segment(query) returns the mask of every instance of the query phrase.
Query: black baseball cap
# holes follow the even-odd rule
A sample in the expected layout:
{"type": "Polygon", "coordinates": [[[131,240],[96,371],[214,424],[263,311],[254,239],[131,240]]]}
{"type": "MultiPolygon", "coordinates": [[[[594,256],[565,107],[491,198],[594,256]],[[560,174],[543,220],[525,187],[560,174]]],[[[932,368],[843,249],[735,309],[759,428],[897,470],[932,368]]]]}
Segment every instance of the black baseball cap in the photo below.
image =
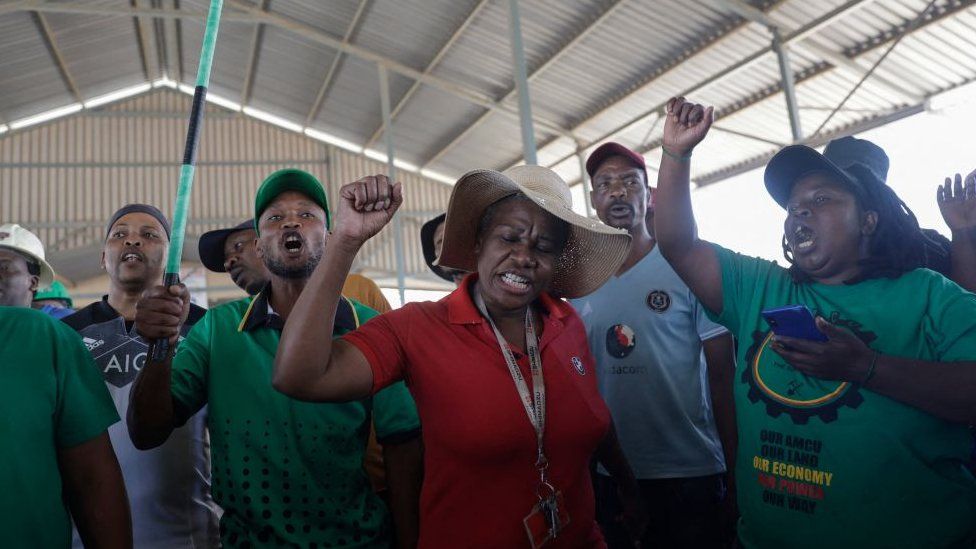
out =
{"type": "Polygon", "coordinates": [[[231,234],[243,230],[255,230],[254,224],[254,220],[247,220],[231,228],[227,228],[210,231],[200,236],[198,247],[199,255],[202,263],[209,270],[215,272],[226,272],[224,265],[225,257],[224,248],[226,240],[231,234]]]}
{"type": "Polygon", "coordinates": [[[864,198],[865,192],[865,185],[871,182],[860,180],[866,175],[872,177],[877,183],[885,184],[889,167],[889,159],[883,149],[870,141],[851,137],[845,137],[830,141],[822,154],[810,147],[803,145],[788,146],[778,152],[770,161],[765,169],[764,178],[766,189],[775,201],[785,209],[794,186],[800,178],[815,172],[827,172],[849,186],[854,195],[864,198]]]}

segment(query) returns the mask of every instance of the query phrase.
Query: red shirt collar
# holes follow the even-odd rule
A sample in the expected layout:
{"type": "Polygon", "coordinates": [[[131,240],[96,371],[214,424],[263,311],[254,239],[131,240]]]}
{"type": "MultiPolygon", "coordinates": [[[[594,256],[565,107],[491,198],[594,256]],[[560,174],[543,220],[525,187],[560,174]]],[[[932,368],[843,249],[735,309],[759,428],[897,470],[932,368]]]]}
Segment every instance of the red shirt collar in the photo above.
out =
{"type": "MultiPolygon", "coordinates": [[[[471,298],[471,289],[478,278],[478,273],[471,273],[464,278],[460,286],[445,298],[447,304],[449,322],[453,324],[477,324],[485,321],[471,298]]],[[[571,306],[564,301],[554,298],[544,291],[540,294],[539,299],[543,307],[543,315],[550,319],[556,320],[561,319],[567,315],[571,306]]]]}

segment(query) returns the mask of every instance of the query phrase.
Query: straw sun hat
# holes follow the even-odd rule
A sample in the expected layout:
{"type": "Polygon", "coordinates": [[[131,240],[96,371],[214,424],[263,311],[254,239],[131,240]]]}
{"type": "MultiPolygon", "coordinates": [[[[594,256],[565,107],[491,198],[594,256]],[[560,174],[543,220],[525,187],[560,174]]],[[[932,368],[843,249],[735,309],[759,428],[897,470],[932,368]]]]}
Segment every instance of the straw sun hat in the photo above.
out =
{"type": "Polygon", "coordinates": [[[569,228],[569,237],[562,252],[555,262],[553,277],[548,292],[557,297],[573,298],[587,295],[602,286],[608,278],[616,272],[627,256],[630,245],[630,236],[624,231],[609,227],[598,221],[575,213],[572,209],[572,199],[568,185],[553,171],[539,166],[519,166],[503,172],[488,170],[474,170],[462,176],[453,189],[447,213],[443,249],[437,264],[466,271],[477,271],[477,257],[475,251],[478,227],[485,210],[492,204],[514,194],[523,193],[539,207],[567,223],[569,228]]]}

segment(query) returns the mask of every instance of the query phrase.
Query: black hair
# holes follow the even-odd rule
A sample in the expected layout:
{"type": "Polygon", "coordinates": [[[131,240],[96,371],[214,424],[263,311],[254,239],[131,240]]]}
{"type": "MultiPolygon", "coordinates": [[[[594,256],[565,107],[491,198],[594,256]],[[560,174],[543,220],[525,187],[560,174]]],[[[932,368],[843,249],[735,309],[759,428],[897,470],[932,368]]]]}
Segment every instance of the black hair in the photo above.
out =
{"type": "MultiPolygon", "coordinates": [[[[940,272],[948,272],[949,256],[949,241],[940,235],[936,238],[921,229],[913,212],[890,187],[866,170],[855,165],[846,170],[858,179],[861,189],[853,193],[860,211],[876,211],[878,218],[876,228],[870,239],[867,257],[861,260],[861,271],[857,276],[844,283],[851,284],[875,278],[896,278],[907,272],[917,268],[930,267],[940,272]]],[[[784,257],[791,264],[789,271],[795,283],[812,282],[811,278],[796,265],[785,234],[782,243],[784,257]]]]}
{"type": "MultiPolygon", "coordinates": [[[[521,191],[507,196],[489,205],[483,212],[477,228],[477,238],[480,240],[484,233],[491,225],[501,205],[513,201],[525,201],[537,207],[534,201],[521,191]]],[[[561,251],[568,240],[569,236],[569,224],[550,213],[546,211],[546,214],[551,216],[558,221],[557,226],[560,230],[559,239],[557,248],[561,251]]]]}
{"type": "Polygon", "coordinates": [[[32,276],[40,276],[41,272],[40,264],[36,261],[32,259],[25,257],[28,273],[32,276]]]}

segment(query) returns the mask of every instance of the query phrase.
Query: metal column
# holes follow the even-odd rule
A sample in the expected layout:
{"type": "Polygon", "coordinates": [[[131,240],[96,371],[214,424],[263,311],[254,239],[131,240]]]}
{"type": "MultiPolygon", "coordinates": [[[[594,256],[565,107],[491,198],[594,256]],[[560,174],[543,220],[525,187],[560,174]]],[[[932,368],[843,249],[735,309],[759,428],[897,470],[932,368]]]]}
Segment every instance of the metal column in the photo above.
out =
{"type": "MultiPolygon", "coordinates": [[[[384,65],[378,64],[378,69],[381,98],[381,107],[383,119],[383,131],[387,151],[388,176],[392,183],[396,181],[396,168],[394,162],[394,140],[392,128],[388,78],[387,70],[384,65]]],[[[405,305],[405,272],[404,249],[402,223],[402,214],[396,214],[393,220],[395,254],[397,273],[397,283],[401,306],[405,305]]]]}
{"type": "Polygon", "coordinates": [[[536,146],[534,134],[526,66],[522,38],[518,0],[509,0],[510,12],[510,28],[512,36],[511,43],[514,65],[516,86],[518,91],[519,111],[523,151],[523,155],[527,164],[532,165],[537,164],[536,146]]]}
{"type": "Polygon", "coordinates": [[[580,179],[583,189],[583,199],[585,210],[586,217],[592,217],[592,212],[589,195],[590,187],[588,174],[586,170],[586,158],[584,153],[584,149],[577,144],[577,156],[579,161],[580,173],[580,179]]]}
{"type": "Polygon", "coordinates": [[[772,47],[778,58],[782,81],[793,139],[794,143],[802,141],[803,136],[796,97],[794,75],[791,68],[788,50],[777,27],[770,27],[769,29],[773,36],[772,47]]]}

